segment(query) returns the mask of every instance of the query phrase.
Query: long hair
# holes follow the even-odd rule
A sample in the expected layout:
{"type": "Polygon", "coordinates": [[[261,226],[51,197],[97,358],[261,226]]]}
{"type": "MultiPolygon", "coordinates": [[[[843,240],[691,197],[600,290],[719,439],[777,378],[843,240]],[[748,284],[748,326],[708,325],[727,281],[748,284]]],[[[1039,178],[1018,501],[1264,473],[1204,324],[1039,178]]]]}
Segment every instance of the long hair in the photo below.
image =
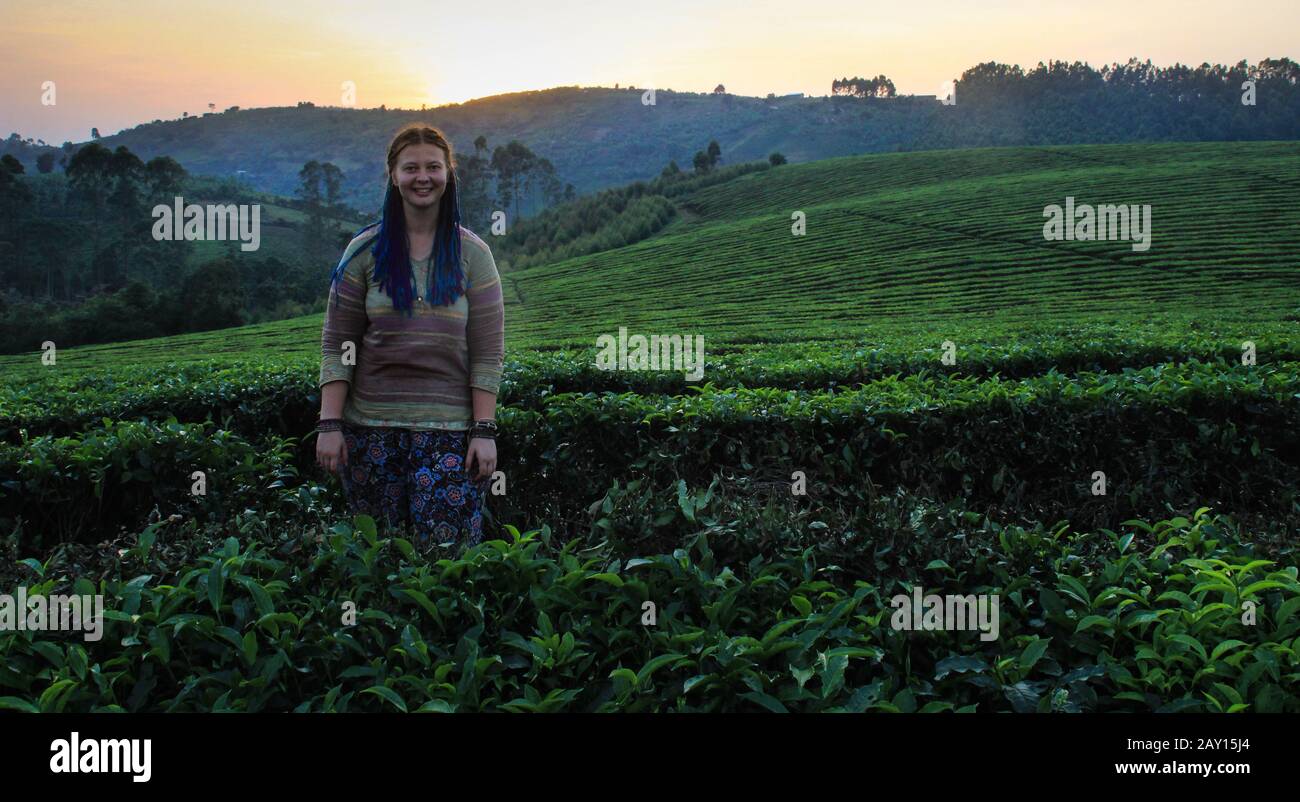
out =
{"type": "MultiPolygon", "coordinates": [[[[461,265],[460,205],[451,144],[436,128],[422,123],[411,123],[400,129],[390,143],[387,154],[386,187],[380,220],[361,229],[353,238],[370,229],[376,228],[370,249],[374,259],[373,281],[391,297],[394,309],[411,316],[415,288],[410,259],[402,198],[392,183],[392,173],[401,150],[411,144],[432,144],[444,150],[447,156],[448,180],[444,190],[435,227],[434,264],[424,299],[431,305],[448,305],[454,303],[464,291],[461,285],[465,277],[461,265]]],[[[363,249],[359,247],[352,254],[345,253],[331,275],[331,289],[341,279],[347,264],[363,249]]]]}

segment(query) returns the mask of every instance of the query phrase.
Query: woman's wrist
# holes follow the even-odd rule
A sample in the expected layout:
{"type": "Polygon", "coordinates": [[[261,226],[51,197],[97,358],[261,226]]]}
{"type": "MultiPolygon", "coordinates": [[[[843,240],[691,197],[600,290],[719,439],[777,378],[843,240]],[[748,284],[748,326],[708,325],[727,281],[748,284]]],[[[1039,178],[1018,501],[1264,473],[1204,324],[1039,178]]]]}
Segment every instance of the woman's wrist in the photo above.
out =
{"type": "Polygon", "coordinates": [[[315,431],[319,433],[334,431],[341,431],[343,422],[342,417],[327,417],[322,413],[320,413],[315,431]]]}

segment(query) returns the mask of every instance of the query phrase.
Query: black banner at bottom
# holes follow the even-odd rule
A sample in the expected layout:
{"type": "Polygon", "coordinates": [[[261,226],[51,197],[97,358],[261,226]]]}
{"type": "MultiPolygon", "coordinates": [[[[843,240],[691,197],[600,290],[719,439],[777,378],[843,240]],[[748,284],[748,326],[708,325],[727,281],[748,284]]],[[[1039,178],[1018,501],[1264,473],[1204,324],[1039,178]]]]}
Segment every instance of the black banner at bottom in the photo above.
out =
{"type": "Polygon", "coordinates": [[[559,768],[582,777],[638,776],[639,771],[726,771],[729,783],[768,782],[774,772],[813,772],[806,777],[852,781],[861,772],[888,772],[924,783],[923,787],[964,786],[1009,774],[1018,783],[1039,779],[1070,783],[1197,782],[1217,785],[1252,780],[1287,781],[1293,774],[1291,716],[1196,716],[829,715],[799,718],[761,715],[520,716],[498,715],[78,715],[6,716],[0,734],[5,782],[35,781],[50,789],[71,785],[86,789],[193,790],[196,784],[252,790],[283,785],[297,789],[424,785],[447,770],[509,784],[515,777],[524,787],[559,768]]]}

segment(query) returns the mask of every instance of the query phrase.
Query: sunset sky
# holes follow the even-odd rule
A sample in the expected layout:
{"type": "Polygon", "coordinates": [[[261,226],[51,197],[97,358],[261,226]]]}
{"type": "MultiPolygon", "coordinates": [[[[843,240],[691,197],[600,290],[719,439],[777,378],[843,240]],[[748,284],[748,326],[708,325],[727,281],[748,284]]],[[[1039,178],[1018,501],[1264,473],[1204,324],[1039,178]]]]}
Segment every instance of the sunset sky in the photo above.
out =
{"type": "Polygon", "coordinates": [[[721,0],[635,2],[517,1],[460,3],[323,0],[274,3],[156,0],[25,3],[0,0],[0,138],[14,131],[54,143],[86,140],[93,125],[105,136],[142,122],[228,108],[293,105],[300,100],[340,106],[342,82],[355,81],[357,107],[438,105],[501,93],[569,85],[651,87],[708,93],[720,82],[734,94],[828,94],[833,78],[887,74],[901,93],[935,94],[941,82],[982,61],[1031,65],[1052,59],[1088,61],[1096,66],[1137,56],[1157,64],[1256,61],[1266,57],[1300,57],[1300,1],[1262,0],[1249,9],[1217,0],[1094,0],[1090,2],[933,0],[908,2],[721,0]],[[41,105],[41,85],[54,80],[57,105],[41,105]]]}

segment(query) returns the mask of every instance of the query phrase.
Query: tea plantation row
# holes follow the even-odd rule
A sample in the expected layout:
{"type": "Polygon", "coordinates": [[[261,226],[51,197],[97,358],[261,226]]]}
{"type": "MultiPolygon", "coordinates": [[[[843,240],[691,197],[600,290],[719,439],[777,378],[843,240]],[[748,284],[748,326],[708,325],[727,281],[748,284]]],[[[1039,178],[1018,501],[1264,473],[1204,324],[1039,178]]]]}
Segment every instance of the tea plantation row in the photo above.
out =
{"type": "Polygon", "coordinates": [[[24,375],[0,391],[0,587],[27,586],[29,593],[104,593],[108,614],[102,641],[84,641],[78,633],[0,631],[0,708],[24,711],[555,710],[578,711],[1300,711],[1300,596],[1294,535],[1300,528],[1300,353],[1285,323],[1251,333],[1218,326],[1155,338],[1134,325],[1094,325],[1067,341],[1040,334],[962,339],[955,364],[945,365],[933,331],[884,340],[723,347],[710,354],[703,386],[687,387],[680,374],[598,372],[589,349],[512,356],[502,392],[499,495],[489,498],[489,542],[469,551],[436,546],[428,555],[364,517],[347,517],[337,480],[314,467],[315,371],[311,360],[294,357],[24,375]],[[975,631],[911,631],[894,627],[892,599],[915,590],[999,599],[996,640],[975,631]],[[1242,364],[1241,339],[1255,342],[1256,364],[1242,364]]]}
{"type": "MultiPolygon", "coordinates": [[[[120,556],[113,580],[71,582],[74,591],[105,594],[111,612],[99,642],[25,632],[0,632],[0,708],[30,711],[460,711],[464,710],[655,711],[1300,711],[1300,589],[1295,570],[1256,557],[1248,536],[1203,511],[1151,526],[1134,521],[1123,535],[973,526],[969,564],[959,569],[938,560],[913,569],[911,578],[872,584],[805,553],[731,566],[717,561],[703,532],[669,554],[627,560],[552,542],[546,529],[488,542],[460,556],[427,561],[402,538],[379,538],[369,518],[334,525],[317,544],[306,531],[274,552],[268,542],[232,536],[178,572],[156,566],[152,528],[120,556]],[[999,594],[998,638],[982,641],[977,632],[909,631],[894,627],[892,596],[910,593],[914,584],[928,593],[999,594]],[[1085,569],[1073,553],[1094,550],[1105,543],[1101,564],[1085,569]]],[[[31,560],[33,592],[51,592],[69,577],[31,560]]]]}
{"type": "MultiPolygon", "coordinates": [[[[1207,504],[1267,532],[1296,527],[1300,511],[1300,363],[1249,365],[1189,362],[1114,373],[1047,374],[1021,380],[919,375],[881,379],[851,390],[816,392],[762,388],[708,389],[690,396],[559,394],[538,407],[501,410],[500,462],[505,487],[492,506],[506,520],[547,522],[561,528],[618,478],[633,474],[665,486],[680,479],[704,487],[716,476],[792,483],[800,470],[816,503],[859,503],[898,486],[940,499],[965,497],[974,508],[1032,520],[1068,519],[1079,525],[1112,526],[1125,519],[1207,504]],[[1097,472],[1104,474],[1105,487],[1097,493],[1097,472]]],[[[58,541],[99,538],[139,527],[153,509],[217,520],[264,501],[264,494],[314,469],[314,441],[300,442],[268,421],[243,418],[239,429],[220,429],[207,422],[103,421],[67,437],[40,436],[0,446],[0,526],[30,550],[58,541]]]]}
{"type": "MultiPolygon", "coordinates": [[[[1110,326],[1093,324],[1050,334],[1021,333],[1005,336],[970,326],[947,336],[940,331],[881,339],[741,346],[707,344],[701,382],[688,382],[681,371],[608,371],[596,367],[596,348],[516,353],[506,360],[498,403],[502,407],[537,409],[556,394],[573,392],[659,394],[689,394],[712,387],[768,387],[812,391],[848,388],[896,375],[1027,378],[1049,373],[1112,372],[1191,360],[1241,364],[1246,342],[1251,360],[1260,365],[1300,360],[1295,324],[1251,325],[1228,333],[1222,330],[1158,335],[1130,323],[1110,326]],[[945,361],[944,341],[953,343],[950,360],[945,361]]],[[[259,426],[289,435],[311,430],[319,407],[316,359],[269,354],[258,359],[190,361],[161,365],[114,363],[92,370],[55,364],[16,371],[14,380],[0,388],[0,441],[18,442],[24,429],[31,435],[74,433],[105,418],[174,417],[183,422],[209,419],[248,431],[259,426]]]]}

